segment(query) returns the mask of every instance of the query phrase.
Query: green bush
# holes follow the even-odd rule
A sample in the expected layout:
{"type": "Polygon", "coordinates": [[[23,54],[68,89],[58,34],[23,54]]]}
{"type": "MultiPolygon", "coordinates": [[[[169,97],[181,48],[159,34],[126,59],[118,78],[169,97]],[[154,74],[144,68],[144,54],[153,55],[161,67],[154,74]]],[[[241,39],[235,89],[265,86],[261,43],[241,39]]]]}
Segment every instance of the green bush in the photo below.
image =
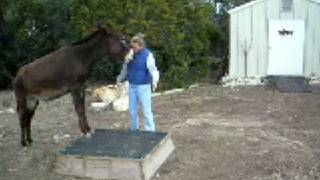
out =
{"type": "MultiPolygon", "coordinates": [[[[60,47],[82,38],[91,32],[92,28],[98,23],[103,23],[111,25],[114,28],[125,33],[128,38],[139,32],[146,33],[146,37],[147,45],[155,55],[159,69],[161,73],[161,87],[165,89],[175,87],[184,87],[193,82],[196,82],[209,76],[212,61],[211,59],[215,45],[221,40],[222,33],[213,21],[213,17],[214,10],[212,5],[199,0],[126,0],[122,1],[116,0],[21,0],[10,1],[8,0],[1,3],[0,10],[4,17],[5,32],[8,36],[12,37],[10,42],[0,42],[0,53],[1,57],[0,72],[0,81],[10,82],[8,77],[15,75],[17,68],[60,47]]],[[[91,77],[91,81],[113,82],[121,67],[120,63],[107,58],[96,66],[91,77]]]]}

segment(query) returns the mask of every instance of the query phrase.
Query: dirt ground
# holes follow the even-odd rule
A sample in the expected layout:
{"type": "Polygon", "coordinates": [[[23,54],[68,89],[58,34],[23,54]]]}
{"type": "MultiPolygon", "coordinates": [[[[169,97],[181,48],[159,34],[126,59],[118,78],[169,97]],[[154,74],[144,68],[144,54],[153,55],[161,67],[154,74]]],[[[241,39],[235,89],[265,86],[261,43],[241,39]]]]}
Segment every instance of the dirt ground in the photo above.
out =
{"type": "MultiPolygon", "coordinates": [[[[320,86],[313,86],[313,93],[303,94],[284,94],[262,87],[252,87],[231,89],[207,84],[175,94],[162,96],[154,98],[154,110],[157,127],[159,131],[170,131],[176,148],[174,153],[161,168],[154,180],[271,180],[307,180],[320,179],[320,86]]],[[[14,108],[12,92],[0,92],[0,179],[5,180],[64,180],[87,179],[60,175],[53,173],[57,152],[68,143],[80,136],[77,119],[69,95],[53,101],[41,103],[32,124],[34,145],[26,150],[21,148],[19,144],[19,133],[17,115],[9,111],[1,112],[8,108],[14,108]]],[[[128,128],[129,121],[128,112],[113,112],[109,111],[95,112],[88,110],[89,121],[93,127],[121,129],[128,128]]]]}

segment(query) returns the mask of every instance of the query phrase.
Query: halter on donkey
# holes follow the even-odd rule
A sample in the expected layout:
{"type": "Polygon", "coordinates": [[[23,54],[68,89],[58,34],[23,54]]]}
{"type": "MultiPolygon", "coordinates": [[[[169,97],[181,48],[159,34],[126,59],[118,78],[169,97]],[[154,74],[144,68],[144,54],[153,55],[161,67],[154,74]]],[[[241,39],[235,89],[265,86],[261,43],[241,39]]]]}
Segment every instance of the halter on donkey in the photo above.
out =
{"type": "Polygon", "coordinates": [[[17,111],[19,116],[21,131],[21,143],[23,146],[32,143],[31,132],[31,120],[38,105],[40,99],[51,100],[59,97],[68,93],[71,93],[76,112],[78,115],[81,132],[85,134],[89,133],[91,129],[87,121],[85,109],[85,93],[84,89],[85,83],[92,68],[95,63],[103,58],[107,54],[115,58],[119,58],[123,59],[128,52],[128,48],[121,34],[113,32],[109,27],[98,26],[96,30],[87,38],[68,46],[62,48],[54,52],[36,60],[20,68],[14,80],[14,88],[17,104],[17,111]]]}

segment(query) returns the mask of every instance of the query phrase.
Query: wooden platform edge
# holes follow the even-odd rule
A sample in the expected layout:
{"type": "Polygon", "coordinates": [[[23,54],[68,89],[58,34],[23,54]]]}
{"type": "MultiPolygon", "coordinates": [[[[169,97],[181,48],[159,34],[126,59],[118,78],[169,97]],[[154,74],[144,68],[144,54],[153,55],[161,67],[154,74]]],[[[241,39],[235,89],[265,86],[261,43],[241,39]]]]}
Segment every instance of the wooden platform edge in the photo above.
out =
{"type": "Polygon", "coordinates": [[[147,180],[148,180],[155,175],[155,174],[161,166],[173,152],[175,148],[173,141],[172,142],[171,138],[169,133],[157,146],[157,147],[153,149],[153,151],[149,154],[147,156],[144,160],[145,161],[140,162],[141,167],[142,166],[141,170],[142,170],[141,174],[143,175],[142,179],[147,180]]]}
{"type": "Polygon", "coordinates": [[[62,156],[58,157],[55,169],[56,173],[64,175],[70,175],[80,177],[86,177],[98,179],[108,179],[139,180],[142,175],[140,170],[139,161],[133,161],[126,159],[119,159],[111,158],[113,159],[104,158],[100,158],[88,156],[89,157],[83,156],[79,157],[75,156],[62,156]]]}
{"type": "Polygon", "coordinates": [[[108,179],[131,180],[148,180],[155,175],[155,174],[161,166],[171,154],[174,151],[175,147],[173,142],[169,134],[143,159],[128,159],[108,157],[83,156],[75,155],[58,155],[56,162],[55,168],[55,172],[62,175],[68,175],[80,177],[86,177],[98,179],[108,179]]]}

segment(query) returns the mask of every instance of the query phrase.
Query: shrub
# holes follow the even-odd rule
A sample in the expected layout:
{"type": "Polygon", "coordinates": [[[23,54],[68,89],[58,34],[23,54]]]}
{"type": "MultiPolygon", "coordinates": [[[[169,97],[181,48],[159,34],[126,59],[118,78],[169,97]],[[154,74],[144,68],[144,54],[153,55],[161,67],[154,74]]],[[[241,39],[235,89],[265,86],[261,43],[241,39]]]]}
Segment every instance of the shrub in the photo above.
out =
{"type": "MultiPolygon", "coordinates": [[[[0,50],[1,58],[0,71],[8,73],[10,76],[14,76],[18,67],[46,54],[65,45],[82,38],[91,32],[91,29],[98,23],[110,24],[114,28],[124,32],[129,37],[139,32],[146,33],[146,37],[147,45],[155,55],[159,69],[161,73],[161,88],[184,87],[191,83],[202,79],[208,77],[212,62],[211,58],[214,46],[219,41],[218,37],[222,34],[215,24],[212,17],[214,10],[212,5],[199,0],[127,0],[123,1],[115,0],[17,0],[15,1],[5,1],[0,8],[0,15],[3,14],[5,31],[8,36],[12,37],[9,43],[0,42],[0,50]]],[[[110,82],[114,81],[122,65],[118,62],[106,59],[96,66],[91,77],[91,81],[99,81],[110,82]]],[[[9,79],[0,72],[0,81],[8,83],[9,79]]]]}

